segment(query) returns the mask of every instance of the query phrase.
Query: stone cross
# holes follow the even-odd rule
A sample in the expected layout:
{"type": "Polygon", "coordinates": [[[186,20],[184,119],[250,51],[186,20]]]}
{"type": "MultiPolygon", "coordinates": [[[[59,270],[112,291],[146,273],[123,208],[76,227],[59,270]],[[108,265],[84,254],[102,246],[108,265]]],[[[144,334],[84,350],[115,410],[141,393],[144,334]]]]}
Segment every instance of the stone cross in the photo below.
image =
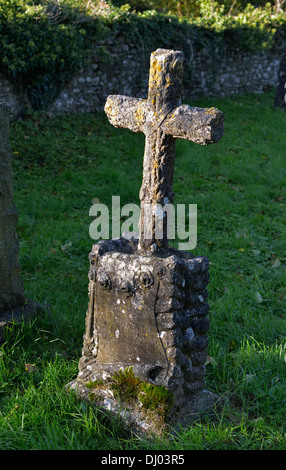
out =
{"type": "MultiPolygon", "coordinates": [[[[181,104],[182,80],[182,52],[159,50],[152,53],[148,100],[109,95],[105,108],[111,123],[118,127],[126,127],[136,132],[143,131],[146,136],[143,182],[140,193],[141,209],[139,242],[128,235],[108,240],[102,240],[93,246],[90,254],[89,287],[89,299],[78,377],[67,386],[84,398],[95,398],[96,402],[118,416],[127,403],[128,422],[136,431],[159,432],[169,426],[188,425],[197,413],[212,407],[219,397],[204,389],[208,339],[206,335],[209,327],[207,296],[206,288],[209,280],[209,263],[207,257],[196,257],[191,253],[168,247],[166,229],[161,238],[156,236],[156,221],[152,220],[152,234],[146,237],[144,208],[159,205],[164,206],[173,202],[172,182],[174,167],[175,138],[185,138],[201,144],[208,144],[219,140],[223,132],[223,113],[213,108],[207,109],[193,108],[181,104]],[[119,374],[130,385],[141,381],[156,393],[171,393],[172,403],[163,420],[143,407],[141,391],[133,389],[131,404],[127,396],[119,398],[123,404],[118,403],[114,386],[119,374]]],[[[125,389],[121,382],[120,390],[125,389]]]]}
{"type": "Polygon", "coordinates": [[[187,139],[202,145],[207,145],[219,141],[223,134],[224,114],[215,108],[204,109],[181,104],[182,89],[183,55],[182,51],[174,51],[158,49],[151,54],[148,96],[147,100],[118,95],[110,95],[106,102],[105,111],[111,124],[116,127],[127,128],[135,132],[142,132],[146,135],[143,169],[143,182],[140,192],[141,208],[139,234],[139,249],[151,252],[168,247],[167,232],[167,218],[165,214],[163,225],[162,235],[160,239],[156,236],[156,228],[155,209],[158,204],[162,207],[173,203],[174,195],[172,188],[175,156],[175,144],[177,138],[187,139]],[[145,222],[149,207],[153,207],[148,235],[145,222]]]}

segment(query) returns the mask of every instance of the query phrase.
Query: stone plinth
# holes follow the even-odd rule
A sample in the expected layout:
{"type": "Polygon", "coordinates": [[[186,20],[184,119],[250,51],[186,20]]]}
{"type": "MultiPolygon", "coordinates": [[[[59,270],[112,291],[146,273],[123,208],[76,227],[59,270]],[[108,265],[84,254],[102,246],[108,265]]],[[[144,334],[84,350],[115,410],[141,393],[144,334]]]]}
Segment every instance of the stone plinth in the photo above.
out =
{"type": "MultiPolygon", "coordinates": [[[[194,257],[189,253],[169,248],[162,256],[145,256],[137,252],[137,240],[129,240],[122,238],[108,241],[102,241],[95,245],[90,253],[89,290],[89,306],[87,312],[82,356],[80,360],[78,377],[70,386],[83,396],[90,396],[90,383],[102,384],[92,391],[105,408],[118,413],[120,406],[108,387],[113,376],[121,370],[125,371],[132,367],[135,376],[143,382],[164,387],[172,394],[174,401],[164,420],[164,425],[160,424],[161,430],[166,426],[175,426],[183,422],[189,424],[200,410],[207,408],[214,404],[218,397],[204,390],[205,384],[205,364],[207,357],[208,338],[206,334],[209,328],[207,296],[206,288],[209,280],[209,263],[207,257],[194,257]]],[[[136,406],[128,406],[127,421],[131,422],[131,426],[154,431],[153,426],[144,415],[139,418],[140,402],[136,406]]]]}
{"type": "Polygon", "coordinates": [[[12,159],[9,136],[10,128],[10,108],[6,103],[0,100],[0,341],[2,341],[4,336],[5,327],[13,322],[20,322],[29,318],[43,308],[41,305],[26,300],[20,270],[20,264],[18,260],[19,242],[17,237],[16,228],[18,220],[18,214],[14,203],[13,184],[12,159]]]}

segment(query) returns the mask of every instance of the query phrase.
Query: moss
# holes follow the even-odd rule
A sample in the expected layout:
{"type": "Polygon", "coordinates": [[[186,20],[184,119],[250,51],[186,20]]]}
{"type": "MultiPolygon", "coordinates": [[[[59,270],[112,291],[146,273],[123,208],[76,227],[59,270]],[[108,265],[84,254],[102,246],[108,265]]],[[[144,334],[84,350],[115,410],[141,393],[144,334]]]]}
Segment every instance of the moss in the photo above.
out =
{"type": "Polygon", "coordinates": [[[113,375],[111,388],[115,395],[124,402],[133,403],[139,403],[143,410],[148,411],[154,411],[162,417],[165,417],[170,410],[174,402],[173,394],[165,387],[161,385],[152,385],[154,384],[144,382],[134,375],[133,368],[132,366],[123,371],[121,370],[113,375]]]}
{"type": "Polygon", "coordinates": [[[174,402],[174,398],[172,393],[167,389],[161,385],[156,386],[149,383],[141,383],[139,389],[140,387],[139,395],[138,393],[138,398],[144,408],[148,410],[154,410],[160,415],[164,417],[170,410],[174,402]]]}
{"type": "Polygon", "coordinates": [[[115,397],[119,398],[123,401],[128,403],[132,402],[137,399],[138,392],[138,388],[141,384],[141,380],[135,376],[133,370],[132,366],[125,369],[125,371],[121,370],[121,369],[113,375],[111,385],[111,389],[113,392],[115,397]]]}
{"type": "Polygon", "coordinates": [[[85,388],[91,389],[102,388],[104,386],[104,382],[101,380],[97,380],[89,382],[85,385],[87,387],[85,388]]]}
{"type": "Polygon", "coordinates": [[[105,383],[101,380],[94,380],[96,381],[91,381],[85,384],[86,388],[90,390],[90,392],[88,395],[90,401],[97,401],[97,399],[99,399],[94,392],[97,389],[102,389],[100,390],[106,389],[106,387],[105,383]]]}
{"type": "Polygon", "coordinates": [[[144,382],[133,374],[133,365],[123,370],[121,369],[112,376],[108,383],[101,380],[92,381],[86,384],[87,388],[94,391],[90,393],[90,399],[94,399],[96,389],[100,390],[109,389],[113,392],[115,398],[120,400],[124,403],[130,404],[139,405],[142,411],[155,413],[161,418],[165,418],[173,405],[174,401],[173,394],[165,387],[161,385],[154,385],[150,383],[144,382]]]}

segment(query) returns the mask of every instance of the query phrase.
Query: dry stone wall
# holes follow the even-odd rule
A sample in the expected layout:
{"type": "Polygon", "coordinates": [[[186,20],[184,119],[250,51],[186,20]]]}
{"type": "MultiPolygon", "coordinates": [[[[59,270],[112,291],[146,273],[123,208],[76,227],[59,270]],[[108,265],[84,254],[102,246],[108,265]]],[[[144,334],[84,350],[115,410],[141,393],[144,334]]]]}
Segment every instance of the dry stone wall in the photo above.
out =
{"type": "Polygon", "coordinates": [[[20,91],[17,91],[13,86],[4,76],[0,74],[0,101],[3,102],[7,103],[10,107],[11,111],[11,117],[16,115],[20,112],[22,107],[20,101],[20,91]]]}
{"type": "MultiPolygon", "coordinates": [[[[124,46],[119,52],[115,47],[110,56],[110,62],[100,64],[96,55],[91,58],[90,66],[80,71],[71,81],[54,102],[50,109],[51,113],[80,112],[87,112],[102,111],[105,102],[108,95],[113,94],[147,97],[148,76],[147,72],[149,65],[149,54],[140,52],[137,48],[124,46]]],[[[231,51],[218,64],[218,59],[210,56],[209,52],[202,50],[200,54],[195,54],[191,60],[191,74],[184,79],[184,92],[186,99],[194,100],[203,96],[224,96],[254,92],[264,92],[268,87],[277,86],[280,59],[280,53],[261,52],[256,54],[244,53],[238,50],[231,51]]]]}
{"type": "MultiPolygon", "coordinates": [[[[75,113],[85,113],[103,111],[104,106],[107,96],[111,94],[119,94],[142,97],[147,97],[149,60],[151,51],[141,45],[129,44],[118,44],[110,39],[104,44],[99,44],[91,51],[89,64],[73,76],[49,108],[50,114],[75,113]],[[104,55],[98,51],[102,51],[102,45],[108,53],[104,55]]],[[[185,54],[184,81],[184,94],[185,100],[195,100],[203,96],[225,96],[265,91],[270,87],[277,86],[281,56],[281,52],[277,50],[253,53],[248,53],[232,47],[227,47],[225,55],[219,56],[204,49],[197,51],[190,49],[189,53],[185,54]]],[[[23,100],[20,90],[14,89],[5,78],[0,76],[0,98],[4,98],[10,104],[14,115],[20,112],[23,100]]],[[[157,49],[155,44],[152,50],[157,49]]],[[[188,50],[188,46],[182,49],[188,50]]]]}

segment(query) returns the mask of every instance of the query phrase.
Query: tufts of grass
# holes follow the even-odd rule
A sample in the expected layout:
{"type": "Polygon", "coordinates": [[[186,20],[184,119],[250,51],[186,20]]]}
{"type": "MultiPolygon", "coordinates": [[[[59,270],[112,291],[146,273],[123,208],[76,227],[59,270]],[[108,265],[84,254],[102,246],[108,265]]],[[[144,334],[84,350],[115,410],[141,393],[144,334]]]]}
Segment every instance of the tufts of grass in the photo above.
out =
{"type": "Polygon", "coordinates": [[[58,116],[52,119],[41,113],[32,114],[11,124],[11,143],[14,159],[14,188],[16,205],[19,213],[18,234],[20,242],[20,261],[27,298],[50,304],[51,312],[21,326],[12,326],[0,351],[0,449],[144,449],[149,450],[226,449],[285,449],[286,381],[285,348],[286,324],[286,267],[285,203],[286,162],[285,137],[286,114],[273,107],[274,90],[263,95],[201,100],[197,106],[215,106],[225,112],[225,134],[220,143],[205,148],[185,141],[177,141],[174,183],[176,203],[198,204],[198,242],[193,254],[208,256],[210,261],[210,282],[208,288],[210,310],[209,357],[206,376],[208,389],[224,397],[223,412],[215,418],[206,416],[171,440],[154,439],[150,441],[127,435],[116,421],[107,421],[103,413],[66,392],[64,386],[77,375],[77,367],[81,352],[88,298],[88,254],[94,241],[89,236],[89,210],[94,200],[104,203],[111,209],[111,196],[121,196],[121,206],[127,203],[139,203],[144,145],[144,136],[113,128],[103,114],[58,116]]]}

